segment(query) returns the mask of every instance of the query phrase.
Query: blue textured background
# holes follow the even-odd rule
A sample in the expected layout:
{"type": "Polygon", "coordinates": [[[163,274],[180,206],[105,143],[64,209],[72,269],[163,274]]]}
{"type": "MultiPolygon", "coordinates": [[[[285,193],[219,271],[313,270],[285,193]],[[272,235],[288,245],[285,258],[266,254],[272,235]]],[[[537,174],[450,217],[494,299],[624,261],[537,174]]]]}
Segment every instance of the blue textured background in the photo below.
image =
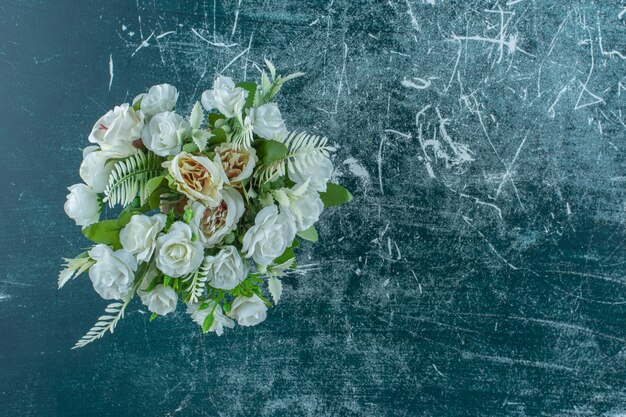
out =
{"type": "Polygon", "coordinates": [[[0,171],[2,182],[0,305],[0,415],[13,416],[539,416],[617,416],[626,414],[626,190],[626,6],[620,1],[511,0],[489,1],[410,0],[312,1],[245,0],[189,2],[167,1],[65,1],[5,0],[0,2],[0,171]],[[306,274],[286,278],[283,301],[260,327],[229,330],[223,337],[203,336],[183,311],[151,322],[136,301],[114,334],[77,352],[68,349],[90,327],[105,305],[83,277],[56,291],[60,257],[77,255],[88,243],[62,210],[67,186],[79,181],[80,150],[94,121],[108,109],[157,83],[168,82],[180,88],[179,108],[187,112],[219,72],[241,79],[257,79],[264,55],[271,58],[281,72],[303,71],[308,74],[285,88],[279,100],[289,128],[325,134],[338,146],[336,179],[351,189],[356,199],[349,205],[323,213],[319,245],[304,244],[299,253],[306,274]]]}

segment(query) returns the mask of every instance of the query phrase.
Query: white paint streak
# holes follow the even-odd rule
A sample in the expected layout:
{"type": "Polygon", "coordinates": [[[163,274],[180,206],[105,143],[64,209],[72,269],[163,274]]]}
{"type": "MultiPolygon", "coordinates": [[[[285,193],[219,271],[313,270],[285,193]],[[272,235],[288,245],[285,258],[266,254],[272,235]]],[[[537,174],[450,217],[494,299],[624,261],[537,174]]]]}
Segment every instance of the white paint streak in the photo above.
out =
{"type": "Polygon", "coordinates": [[[110,79],[108,87],[108,90],[111,91],[112,84],[114,77],[114,67],[112,58],[112,54],[110,54],[109,65],[109,69],[110,79]]]}

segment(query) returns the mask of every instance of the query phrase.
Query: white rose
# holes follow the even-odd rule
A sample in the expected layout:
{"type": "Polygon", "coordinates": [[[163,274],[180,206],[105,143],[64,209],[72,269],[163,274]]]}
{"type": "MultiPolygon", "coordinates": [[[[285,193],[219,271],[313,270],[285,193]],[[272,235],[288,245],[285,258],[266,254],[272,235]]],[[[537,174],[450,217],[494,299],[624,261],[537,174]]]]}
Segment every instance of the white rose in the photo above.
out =
{"type": "Polygon", "coordinates": [[[133,215],[129,223],[121,230],[119,236],[122,247],[130,253],[136,256],[137,262],[147,262],[151,258],[155,248],[157,235],[165,226],[167,217],[163,214],[157,214],[151,217],[144,215],[133,215]]]}
{"type": "Polygon", "coordinates": [[[122,249],[118,250],[114,252],[109,246],[102,244],[97,245],[88,252],[90,258],[96,261],[94,265],[89,269],[89,276],[93,284],[95,291],[104,299],[110,300],[115,299],[123,299],[131,289],[134,281],[134,273],[137,268],[137,263],[132,255],[128,252],[122,249]]]}
{"type": "Polygon", "coordinates": [[[158,268],[165,274],[172,277],[181,277],[194,271],[199,267],[203,260],[204,250],[202,244],[197,240],[192,242],[192,230],[187,224],[177,221],[172,225],[167,234],[160,236],[157,240],[157,249],[156,264],[158,268]]]}
{"type": "Polygon", "coordinates": [[[184,136],[190,132],[190,123],[181,116],[173,112],[167,111],[154,115],[148,124],[144,126],[141,138],[145,146],[156,154],[162,156],[175,155],[179,153],[181,149],[184,136]]]}
{"type": "Polygon", "coordinates": [[[206,207],[201,203],[197,202],[193,202],[191,206],[194,215],[191,223],[197,232],[199,239],[205,247],[212,247],[222,242],[226,235],[236,229],[237,225],[245,210],[243,199],[238,191],[232,188],[224,188],[221,193],[223,198],[222,202],[216,207],[206,207]]]}
{"type": "Polygon", "coordinates": [[[116,157],[125,157],[133,154],[138,151],[133,145],[133,141],[139,139],[144,125],[144,115],[142,111],[135,111],[127,102],[109,111],[96,122],[88,138],[90,142],[100,145],[101,149],[108,152],[116,157]]]}
{"type": "Polygon", "coordinates": [[[114,168],[115,162],[109,160],[115,157],[108,152],[99,150],[97,146],[86,147],[83,153],[83,160],[80,167],[79,173],[84,182],[93,189],[97,193],[102,193],[107,186],[110,174],[114,168]]]}
{"type": "Polygon", "coordinates": [[[158,284],[151,292],[142,292],[140,295],[143,305],[147,306],[148,310],[159,315],[164,316],[174,311],[175,311],[177,303],[177,293],[170,287],[166,287],[162,284],[158,284]]]}
{"type": "MultiPolygon", "coordinates": [[[[221,306],[217,304],[214,311],[214,320],[208,331],[213,331],[219,336],[223,335],[224,327],[230,328],[234,328],[234,321],[224,315],[221,306]]],[[[187,311],[191,316],[192,320],[201,326],[203,326],[205,319],[212,312],[215,301],[211,301],[205,309],[199,309],[200,305],[199,303],[193,304],[188,304],[187,311]]]]}
{"type": "Polygon", "coordinates": [[[287,211],[283,211],[279,212],[277,207],[273,205],[264,208],[256,215],[255,224],[244,234],[242,250],[246,257],[252,257],[257,264],[267,266],[276,258],[282,254],[292,243],[295,237],[296,231],[295,221],[287,211]]]}
{"type": "Polygon", "coordinates": [[[215,81],[212,90],[206,90],[202,95],[201,100],[202,104],[207,111],[215,108],[228,118],[241,117],[241,115],[248,93],[245,89],[236,86],[231,77],[219,76],[215,81]]]}
{"type": "Polygon", "coordinates": [[[148,93],[140,94],[133,101],[134,104],[141,99],[140,107],[141,111],[147,116],[152,116],[161,112],[172,111],[175,107],[177,101],[178,95],[177,89],[171,85],[167,84],[154,85],[149,89],[148,93]]]}
{"type": "Polygon", "coordinates": [[[67,188],[71,193],[67,195],[67,200],[64,206],[65,213],[78,224],[77,225],[85,227],[97,222],[98,223],[100,207],[97,195],[92,188],[84,184],[76,184],[67,188]]]}
{"type": "Polygon", "coordinates": [[[215,207],[219,205],[222,200],[222,196],[221,191],[223,187],[224,183],[228,184],[228,180],[220,163],[215,163],[204,156],[196,156],[186,152],[182,152],[169,161],[164,162],[163,166],[167,168],[170,174],[177,183],[177,190],[195,201],[199,201],[208,206],[215,207]]]}
{"type": "Polygon", "coordinates": [[[287,132],[285,125],[280,112],[276,104],[272,103],[268,103],[262,105],[255,109],[251,107],[249,114],[250,119],[252,124],[254,133],[263,138],[272,140],[286,136],[287,132]]]}
{"type": "Polygon", "coordinates": [[[209,284],[214,288],[227,290],[231,290],[241,283],[247,275],[248,269],[237,250],[234,246],[224,246],[217,255],[205,257],[205,261],[208,266],[208,273],[207,275],[209,284]]]}
{"type": "Polygon", "coordinates": [[[323,156],[318,163],[312,164],[303,160],[301,164],[299,160],[307,157],[307,155],[298,155],[293,158],[297,163],[291,163],[291,160],[287,165],[288,177],[294,182],[299,185],[304,184],[308,178],[309,180],[308,189],[320,192],[326,191],[326,184],[329,180],[333,171],[333,165],[329,158],[323,156]]]}
{"type": "Polygon", "coordinates": [[[242,326],[254,326],[264,321],[267,316],[267,307],[263,300],[258,297],[259,296],[255,294],[251,297],[238,296],[233,302],[231,307],[230,316],[237,321],[238,324],[242,326]]]}
{"type": "Polygon", "coordinates": [[[323,203],[317,192],[309,190],[305,193],[290,200],[290,204],[287,209],[294,218],[296,224],[296,228],[298,232],[306,230],[319,220],[319,217],[324,207],[323,203]]]}
{"type": "Polygon", "coordinates": [[[236,150],[231,143],[225,142],[215,147],[214,152],[218,155],[225,173],[230,182],[233,183],[239,182],[251,176],[258,159],[255,149],[251,147],[248,149],[241,148],[236,150]]]}

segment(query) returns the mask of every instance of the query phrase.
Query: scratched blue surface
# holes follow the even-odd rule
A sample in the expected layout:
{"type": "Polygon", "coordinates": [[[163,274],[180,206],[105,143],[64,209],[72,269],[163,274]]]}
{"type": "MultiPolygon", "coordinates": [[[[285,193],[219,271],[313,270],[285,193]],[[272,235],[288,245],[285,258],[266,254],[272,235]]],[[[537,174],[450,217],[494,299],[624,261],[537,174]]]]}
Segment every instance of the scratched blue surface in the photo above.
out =
{"type": "Polygon", "coordinates": [[[491,1],[402,0],[320,1],[243,0],[169,1],[63,1],[7,0],[0,2],[0,166],[2,177],[0,312],[0,415],[13,416],[548,416],[620,416],[626,414],[626,151],[626,6],[620,1],[509,0],[491,1]],[[180,88],[180,108],[186,112],[219,72],[240,79],[256,79],[265,56],[273,60],[281,72],[304,71],[307,75],[285,88],[279,101],[289,128],[324,134],[338,147],[335,178],[350,188],[356,197],[350,205],[323,213],[319,245],[304,244],[299,253],[303,274],[286,278],[283,300],[261,326],[231,330],[221,337],[203,336],[182,310],[151,323],[135,302],[114,334],[77,352],[69,350],[105,307],[84,277],[57,292],[56,279],[61,257],[76,255],[89,244],[62,211],[67,186],[79,181],[80,150],[93,123],[106,110],[157,83],[168,82],[180,88]]]}

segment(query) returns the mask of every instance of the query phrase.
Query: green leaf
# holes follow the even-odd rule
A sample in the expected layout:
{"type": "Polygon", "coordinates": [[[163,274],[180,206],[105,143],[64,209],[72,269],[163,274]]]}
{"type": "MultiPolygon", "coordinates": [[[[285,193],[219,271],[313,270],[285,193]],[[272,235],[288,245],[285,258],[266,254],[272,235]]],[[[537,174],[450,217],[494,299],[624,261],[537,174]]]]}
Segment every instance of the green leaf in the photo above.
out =
{"type": "Polygon", "coordinates": [[[255,96],[257,91],[257,87],[256,83],[247,81],[249,82],[240,82],[236,84],[236,87],[240,87],[249,92],[244,105],[244,109],[251,107],[253,105],[255,96]]]}
{"type": "Polygon", "coordinates": [[[216,121],[222,119],[226,118],[225,117],[224,115],[217,113],[210,113],[208,116],[209,125],[214,126],[216,121]]]}
{"type": "Polygon", "coordinates": [[[151,194],[160,186],[166,176],[162,175],[160,176],[154,177],[147,181],[146,186],[146,194],[150,195],[151,194]]]}
{"type": "Polygon", "coordinates": [[[337,206],[348,202],[352,200],[352,196],[350,192],[342,186],[332,183],[327,183],[327,191],[320,193],[320,197],[324,204],[324,207],[328,207],[337,206]]]}
{"type": "Polygon", "coordinates": [[[162,276],[158,275],[157,276],[153,278],[151,282],[149,284],[143,291],[147,293],[148,292],[152,291],[159,283],[161,277],[162,276]]]}
{"type": "Polygon", "coordinates": [[[161,196],[159,192],[155,191],[150,195],[149,200],[149,205],[151,209],[155,209],[159,208],[161,200],[161,196]]]}
{"type": "Polygon", "coordinates": [[[156,313],[152,313],[151,317],[150,317],[149,321],[152,321],[158,317],[158,314],[156,313]]]}
{"type": "Polygon", "coordinates": [[[184,145],[183,144],[182,151],[190,153],[193,153],[198,152],[199,148],[198,147],[195,143],[188,143],[184,145]]]}
{"type": "Polygon", "coordinates": [[[216,145],[221,143],[226,142],[227,138],[226,132],[221,128],[216,128],[210,131],[213,135],[208,141],[208,146],[216,145]]]}
{"type": "Polygon", "coordinates": [[[286,146],[279,142],[272,140],[259,140],[254,142],[253,146],[256,148],[257,154],[263,165],[268,166],[273,162],[287,155],[288,150],[286,146]]]}
{"type": "Polygon", "coordinates": [[[294,249],[299,246],[299,241],[295,239],[292,243],[291,247],[287,248],[280,256],[273,261],[276,264],[282,264],[286,262],[290,259],[294,258],[294,262],[291,266],[292,269],[295,269],[297,265],[295,261],[296,255],[295,257],[294,249]]]}
{"type": "Polygon", "coordinates": [[[119,232],[123,227],[118,220],[105,220],[91,225],[83,229],[83,233],[87,238],[96,243],[112,245],[114,249],[122,248],[119,239],[119,232]]]}
{"type": "Polygon", "coordinates": [[[172,279],[173,278],[165,274],[163,285],[165,286],[163,287],[167,287],[169,286],[172,279]]]}
{"type": "Polygon", "coordinates": [[[212,325],[214,321],[214,316],[213,312],[207,316],[204,321],[202,327],[202,331],[205,333],[207,333],[212,325]]]}
{"type": "Polygon", "coordinates": [[[314,226],[311,226],[311,227],[303,231],[297,233],[297,235],[303,239],[307,240],[311,242],[317,242],[318,240],[318,234],[314,226]]]}

